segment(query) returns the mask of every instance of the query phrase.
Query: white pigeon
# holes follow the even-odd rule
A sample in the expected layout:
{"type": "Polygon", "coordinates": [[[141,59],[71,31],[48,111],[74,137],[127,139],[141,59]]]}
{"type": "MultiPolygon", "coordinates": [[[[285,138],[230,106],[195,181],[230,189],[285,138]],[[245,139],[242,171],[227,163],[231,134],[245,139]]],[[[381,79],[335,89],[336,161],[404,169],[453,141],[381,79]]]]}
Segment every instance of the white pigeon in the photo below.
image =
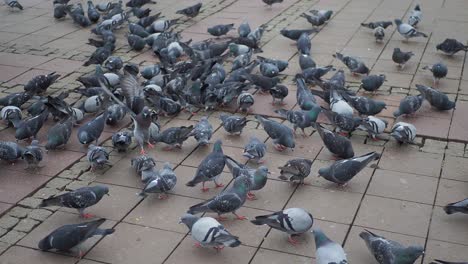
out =
{"type": "Polygon", "coordinates": [[[397,30],[401,36],[402,35],[407,41],[410,38],[416,37],[420,37],[421,36],[426,38],[428,37],[425,33],[417,31],[414,27],[406,23],[404,23],[399,19],[395,19],[395,22],[397,26],[397,30]]]}
{"type": "Polygon", "coordinates": [[[359,125],[358,129],[365,131],[366,131],[371,139],[376,139],[376,136],[383,133],[388,124],[387,120],[380,119],[374,116],[367,116],[369,117],[363,119],[361,125],[359,125]]]}
{"type": "Polygon", "coordinates": [[[347,264],[348,262],[344,251],[341,245],[331,240],[325,235],[323,231],[317,228],[311,231],[314,235],[316,248],[316,264],[328,264],[332,263],[339,264],[347,264]]]}
{"type": "Polygon", "coordinates": [[[420,7],[419,4],[415,6],[415,7],[411,12],[408,20],[408,24],[414,27],[416,27],[419,22],[421,21],[422,17],[422,12],[420,7]]]}
{"type": "Polygon", "coordinates": [[[331,92],[330,105],[331,110],[336,113],[342,115],[349,116],[353,116],[353,109],[344,99],[336,90],[332,90],[331,92]]]}

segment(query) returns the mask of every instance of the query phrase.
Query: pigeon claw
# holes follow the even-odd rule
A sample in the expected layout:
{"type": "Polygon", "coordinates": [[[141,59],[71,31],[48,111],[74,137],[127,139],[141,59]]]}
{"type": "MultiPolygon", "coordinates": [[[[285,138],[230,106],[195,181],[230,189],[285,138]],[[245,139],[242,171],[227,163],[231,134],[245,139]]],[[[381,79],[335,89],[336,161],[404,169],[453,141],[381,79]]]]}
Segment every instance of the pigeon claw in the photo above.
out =
{"type": "Polygon", "coordinates": [[[214,247],[214,249],[218,252],[224,249],[224,246],[218,246],[214,247]]]}
{"type": "Polygon", "coordinates": [[[251,193],[250,191],[248,194],[247,192],[247,199],[250,200],[256,200],[256,198],[255,194],[251,193]]]}
{"type": "Polygon", "coordinates": [[[238,215],[235,213],[233,213],[236,217],[237,220],[247,220],[249,219],[245,216],[242,216],[238,215]]]}
{"type": "Polygon", "coordinates": [[[158,197],[159,200],[164,200],[168,199],[168,195],[166,194],[159,194],[158,197]]]}
{"type": "Polygon", "coordinates": [[[149,142],[147,142],[148,147],[152,149],[155,147],[154,145],[149,142]]]}
{"type": "Polygon", "coordinates": [[[215,182],[215,187],[218,188],[224,187],[224,184],[221,183],[219,184],[215,182]]]}
{"type": "Polygon", "coordinates": [[[87,213],[83,214],[80,216],[85,219],[93,218],[94,216],[94,215],[87,213]]]}
{"type": "Polygon", "coordinates": [[[220,215],[219,214],[217,218],[216,216],[216,220],[220,221],[224,221],[228,220],[227,217],[224,217],[220,215]]]}
{"type": "Polygon", "coordinates": [[[200,248],[202,247],[201,243],[197,242],[193,245],[195,246],[193,247],[200,248]]]}
{"type": "Polygon", "coordinates": [[[140,155],[146,155],[146,151],[142,148],[140,152],[140,155]]]}
{"type": "Polygon", "coordinates": [[[289,236],[288,238],[288,242],[293,245],[295,246],[300,244],[300,242],[296,240],[293,239],[292,236],[289,236]]]}

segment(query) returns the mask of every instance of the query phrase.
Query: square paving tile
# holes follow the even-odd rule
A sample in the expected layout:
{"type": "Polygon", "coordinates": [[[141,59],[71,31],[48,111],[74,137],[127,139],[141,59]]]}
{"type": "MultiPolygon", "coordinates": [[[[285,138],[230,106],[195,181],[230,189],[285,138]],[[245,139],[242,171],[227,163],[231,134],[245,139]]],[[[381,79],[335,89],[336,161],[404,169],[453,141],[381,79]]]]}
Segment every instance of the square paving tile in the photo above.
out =
{"type": "MultiPolygon", "coordinates": [[[[252,201],[248,200],[246,201],[245,206],[260,209],[274,211],[280,210],[284,207],[291,196],[295,189],[295,185],[286,182],[275,180],[271,180],[269,179],[266,184],[265,187],[257,191],[253,191],[257,199],[252,201]]],[[[231,181],[231,185],[233,184],[231,181]]]]}
{"type": "Polygon", "coordinates": [[[444,161],[444,165],[442,171],[442,178],[458,180],[463,181],[468,181],[468,176],[466,173],[466,169],[468,166],[468,158],[456,157],[447,155],[444,161]]]}
{"type": "Polygon", "coordinates": [[[435,207],[433,212],[431,224],[429,234],[429,239],[437,240],[468,245],[468,223],[466,220],[466,215],[460,214],[456,214],[448,215],[443,211],[442,207],[435,207]]]}
{"type": "Polygon", "coordinates": [[[456,202],[464,199],[468,197],[468,182],[464,182],[442,179],[441,179],[439,183],[439,187],[437,193],[436,204],[440,206],[444,206],[449,203],[456,202]]]}
{"type": "MultiPolygon", "coordinates": [[[[4,65],[0,65],[0,81],[2,82],[6,82],[15,77],[27,71],[28,69],[29,68],[21,67],[17,67],[4,65]]],[[[0,62],[1,64],[1,60],[0,62]]]]}
{"type": "Polygon", "coordinates": [[[58,71],[67,73],[72,72],[76,70],[82,66],[82,62],[74,60],[69,60],[58,58],[52,60],[38,66],[36,66],[36,68],[41,69],[53,71],[58,71]]]}
{"type": "Polygon", "coordinates": [[[5,212],[6,212],[12,207],[14,206],[11,204],[0,202],[0,215],[1,215],[5,212]]]}
{"type": "Polygon", "coordinates": [[[466,114],[468,110],[468,102],[458,101],[454,113],[453,119],[449,134],[449,139],[460,140],[467,141],[468,139],[466,132],[468,128],[468,118],[466,114]]]}
{"type": "Polygon", "coordinates": [[[311,263],[311,258],[306,257],[302,256],[294,255],[281,252],[269,250],[261,248],[256,254],[251,263],[254,264],[261,264],[265,263],[280,264],[286,263],[297,264],[306,264],[311,263]]]}
{"type": "MultiPolygon", "coordinates": [[[[212,144],[211,144],[204,147],[199,147],[194,150],[182,163],[182,165],[190,166],[194,167],[198,167],[202,161],[208,154],[212,152],[213,146],[212,148],[212,144]]],[[[239,146],[239,148],[226,146],[222,146],[223,152],[224,154],[229,156],[237,161],[241,161],[246,159],[242,157],[243,150],[243,146],[239,146]]],[[[227,172],[230,170],[225,165],[224,171],[227,172]]]]}
{"type": "Polygon", "coordinates": [[[32,175],[24,172],[11,170],[8,169],[8,166],[16,166],[14,165],[6,165],[3,161],[0,167],[1,170],[7,173],[0,173],[0,180],[2,183],[0,187],[0,202],[10,203],[15,204],[47,182],[51,178],[41,175],[32,175]],[[14,192],[10,190],[15,190],[14,192]]]}
{"type": "Polygon", "coordinates": [[[219,139],[221,139],[223,143],[223,146],[227,146],[239,148],[243,148],[249,141],[251,137],[255,137],[259,139],[259,140],[263,142],[269,137],[263,129],[256,129],[244,128],[241,135],[231,135],[226,132],[224,128],[220,128],[213,134],[211,142],[214,142],[219,139]]]}
{"type": "Polygon", "coordinates": [[[464,245],[448,243],[429,239],[427,243],[426,251],[424,259],[425,259],[424,263],[428,263],[434,259],[438,259],[447,261],[458,262],[462,262],[468,260],[468,246],[464,245]]]}
{"type": "Polygon", "coordinates": [[[435,177],[439,176],[441,167],[442,159],[442,155],[422,152],[416,151],[408,147],[402,146],[396,146],[393,148],[386,148],[380,160],[379,165],[380,168],[388,170],[392,170],[400,172],[405,172],[429,176],[435,177]]]}
{"type": "Polygon", "coordinates": [[[86,258],[88,259],[110,263],[120,263],[124,264],[131,263],[137,264],[142,263],[148,263],[149,258],[154,263],[162,263],[165,258],[169,255],[171,251],[182,239],[183,235],[177,233],[155,229],[124,223],[120,223],[115,227],[116,231],[112,236],[108,236],[101,241],[87,254],[86,258]]]}
{"type": "Polygon", "coordinates": [[[355,222],[356,225],[399,233],[422,237],[426,237],[432,210],[432,206],[411,202],[396,200],[392,199],[366,195],[363,200],[357,216],[355,222]],[[411,221],[402,221],[402,219],[411,219],[411,221]]]}
{"type": "Polygon", "coordinates": [[[49,264],[72,264],[76,262],[76,258],[42,251],[32,249],[18,246],[13,246],[0,256],[0,262],[7,264],[22,264],[26,263],[49,264]]]}
{"type": "Polygon", "coordinates": [[[6,65],[20,67],[33,67],[44,63],[47,61],[51,60],[51,58],[45,56],[41,56],[22,54],[15,54],[3,52],[0,52],[0,60],[2,65],[6,65]]]}

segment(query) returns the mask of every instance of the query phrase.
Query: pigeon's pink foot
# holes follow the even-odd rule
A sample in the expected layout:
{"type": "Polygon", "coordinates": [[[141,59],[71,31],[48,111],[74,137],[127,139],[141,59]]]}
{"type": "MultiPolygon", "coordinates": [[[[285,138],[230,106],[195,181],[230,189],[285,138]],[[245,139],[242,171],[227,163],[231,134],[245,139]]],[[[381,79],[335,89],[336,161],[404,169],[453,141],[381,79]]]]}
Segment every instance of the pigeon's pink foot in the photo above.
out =
{"type": "Polygon", "coordinates": [[[247,220],[247,217],[238,215],[235,213],[233,213],[236,217],[237,220],[247,220]]]}
{"type": "Polygon", "coordinates": [[[220,215],[214,219],[217,219],[215,220],[221,221],[225,221],[229,219],[226,217],[224,217],[220,215]]]}
{"type": "Polygon", "coordinates": [[[280,105],[283,106],[287,105],[287,103],[286,103],[282,101],[281,100],[280,105]]]}
{"type": "Polygon", "coordinates": [[[87,213],[83,214],[80,216],[85,219],[93,218],[94,216],[94,215],[87,213]]]}
{"type": "Polygon", "coordinates": [[[215,187],[218,188],[224,187],[224,184],[221,183],[219,184],[215,182],[215,187]]]}
{"type": "Polygon", "coordinates": [[[160,194],[158,197],[158,199],[162,200],[166,200],[168,197],[168,195],[166,194],[160,194]]]}
{"type": "Polygon", "coordinates": [[[300,244],[300,242],[296,240],[294,240],[290,235],[288,238],[288,242],[293,245],[295,246],[300,244]]]}
{"type": "Polygon", "coordinates": [[[148,147],[152,149],[155,147],[154,145],[149,142],[147,142],[148,147]]]}
{"type": "Polygon", "coordinates": [[[209,189],[208,187],[202,187],[201,190],[202,192],[206,192],[210,190],[209,189]]]}
{"type": "Polygon", "coordinates": [[[261,160],[261,159],[257,161],[257,164],[264,164],[265,162],[265,160],[261,160]]]}
{"type": "Polygon", "coordinates": [[[171,146],[167,146],[162,149],[165,151],[172,151],[173,149],[173,147],[171,146]]]}
{"type": "Polygon", "coordinates": [[[216,247],[213,248],[218,252],[224,249],[224,246],[218,246],[216,247]]]}
{"type": "Polygon", "coordinates": [[[253,201],[251,200],[256,200],[256,198],[255,194],[251,193],[250,191],[247,195],[247,199],[253,201]]]}
{"type": "Polygon", "coordinates": [[[202,247],[201,243],[197,242],[193,245],[195,246],[193,247],[200,248],[202,247]]]}
{"type": "Polygon", "coordinates": [[[144,149],[142,148],[140,152],[140,155],[146,155],[146,153],[144,149]]]}
{"type": "Polygon", "coordinates": [[[280,151],[284,151],[284,147],[280,145],[274,145],[274,147],[276,150],[282,152],[280,151]]]}

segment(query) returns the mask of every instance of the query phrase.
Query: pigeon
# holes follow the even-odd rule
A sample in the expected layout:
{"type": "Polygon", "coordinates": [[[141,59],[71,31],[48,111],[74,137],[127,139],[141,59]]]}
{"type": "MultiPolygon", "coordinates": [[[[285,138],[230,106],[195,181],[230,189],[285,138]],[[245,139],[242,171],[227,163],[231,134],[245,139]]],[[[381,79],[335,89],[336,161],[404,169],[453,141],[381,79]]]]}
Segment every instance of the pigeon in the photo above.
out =
{"type": "Polygon", "coordinates": [[[129,132],[123,131],[125,132],[117,132],[112,135],[112,139],[111,137],[113,147],[117,149],[118,152],[124,152],[128,149],[132,142],[132,137],[129,132]]]}
{"type": "Polygon", "coordinates": [[[105,123],[107,119],[108,112],[104,110],[104,113],[98,116],[80,127],[79,127],[77,135],[78,139],[81,144],[89,144],[95,141],[97,145],[98,140],[104,129],[105,123]]]}
{"type": "Polygon", "coordinates": [[[139,195],[143,197],[147,197],[147,193],[159,193],[159,199],[167,199],[167,192],[173,189],[177,182],[177,178],[170,164],[166,162],[163,166],[163,168],[158,172],[158,176],[151,179],[147,181],[147,183],[139,195]]]}
{"type": "Polygon", "coordinates": [[[336,131],[342,134],[342,135],[346,135],[356,130],[362,123],[362,119],[359,117],[352,116],[340,114],[329,110],[325,109],[322,108],[322,111],[328,119],[337,129],[336,131]]]}
{"type": "Polygon", "coordinates": [[[45,146],[46,150],[51,150],[56,149],[65,145],[66,145],[71,136],[73,125],[73,119],[74,118],[70,117],[60,122],[59,122],[50,128],[47,133],[47,142],[45,146]]]}
{"type": "Polygon", "coordinates": [[[37,134],[42,127],[46,120],[49,114],[48,110],[44,110],[41,114],[38,115],[25,120],[21,120],[18,124],[16,128],[15,135],[16,140],[21,140],[31,138],[31,137],[35,139],[37,135],[37,134]]]}
{"type": "Polygon", "coordinates": [[[327,22],[329,20],[330,20],[333,13],[333,11],[331,10],[310,10],[309,12],[314,15],[317,16],[321,16],[325,18],[327,22]]]}
{"type": "Polygon", "coordinates": [[[282,151],[288,148],[294,149],[295,147],[294,137],[292,129],[291,129],[285,125],[269,119],[259,115],[254,115],[257,120],[263,127],[265,131],[271,138],[273,142],[275,149],[279,151],[282,151]]]}
{"type": "Polygon", "coordinates": [[[443,111],[448,110],[455,109],[455,102],[450,100],[447,95],[439,91],[427,86],[416,84],[416,88],[431,105],[432,106],[438,110],[443,111]]]}
{"type": "Polygon", "coordinates": [[[410,51],[408,52],[401,51],[401,49],[399,48],[394,48],[394,50],[392,56],[392,60],[396,63],[397,63],[402,71],[405,65],[411,58],[411,57],[415,55],[414,53],[410,51]]]}
{"type": "Polygon", "coordinates": [[[94,5],[92,1],[87,1],[88,7],[87,13],[88,17],[91,22],[95,23],[99,20],[100,16],[99,12],[97,10],[94,5]]]}
{"type": "Polygon", "coordinates": [[[155,65],[149,65],[144,67],[140,72],[141,76],[146,79],[149,80],[150,80],[155,76],[161,73],[161,69],[159,65],[157,64],[153,64],[155,65]]]}
{"type": "Polygon", "coordinates": [[[270,7],[272,7],[272,5],[277,3],[281,3],[284,1],[282,0],[262,0],[262,2],[263,2],[270,7]]]}
{"type": "Polygon", "coordinates": [[[254,74],[246,74],[242,76],[251,83],[260,89],[260,93],[265,93],[275,86],[280,82],[280,80],[277,76],[272,78],[254,74]]]}
{"type": "Polygon", "coordinates": [[[415,126],[411,124],[403,122],[398,122],[393,125],[390,135],[397,140],[397,142],[401,144],[406,143],[413,143],[415,139],[416,135],[416,131],[417,131],[415,126]]]}
{"type": "Polygon", "coordinates": [[[238,55],[234,60],[232,64],[232,71],[242,68],[246,66],[250,63],[251,60],[252,52],[248,52],[248,53],[238,55]]]}
{"type": "Polygon", "coordinates": [[[193,179],[186,184],[187,186],[192,187],[201,182],[203,183],[202,191],[205,192],[210,189],[205,187],[205,181],[214,181],[216,187],[223,187],[223,184],[218,184],[217,180],[223,171],[225,164],[225,157],[222,150],[222,144],[221,140],[217,140],[213,146],[213,150],[210,154],[205,157],[197,168],[196,174],[193,179]]]}
{"type": "Polygon", "coordinates": [[[422,37],[426,38],[428,37],[425,33],[417,31],[414,27],[406,23],[404,23],[399,19],[394,19],[395,23],[397,26],[397,30],[401,36],[402,35],[405,38],[406,42],[409,38],[418,37],[422,37]]]}
{"type": "Polygon", "coordinates": [[[148,17],[151,11],[151,9],[147,8],[146,9],[137,7],[133,7],[132,10],[133,14],[139,19],[146,17],[148,17]]]}
{"type": "Polygon", "coordinates": [[[361,115],[375,115],[379,113],[384,109],[386,109],[386,103],[383,101],[379,101],[363,96],[351,96],[346,93],[343,93],[344,98],[348,101],[352,107],[356,109],[361,115]]]}
{"type": "Polygon", "coordinates": [[[435,259],[433,259],[435,260],[429,263],[430,264],[468,264],[468,262],[452,262],[446,261],[435,259]]]}
{"type": "Polygon", "coordinates": [[[229,157],[226,157],[226,163],[234,178],[243,177],[247,177],[250,181],[250,190],[247,194],[247,199],[251,200],[255,200],[256,196],[250,191],[255,191],[260,190],[266,185],[268,177],[269,172],[267,166],[261,166],[256,169],[251,168],[246,165],[241,164],[229,157]]]}
{"type": "Polygon", "coordinates": [[[334,155],[340,158],[344,159],[348,159],[354,157],[354,153],[351,141],[347,138],[322,127],[319,123],[316,128],[326,148],[334,155]]]}
{"type": "Polygon", "coordinates": [[[444,53],[451,56],[455,54],[460,51],[468,52],[468,45],[464,45],[464,44],[460,42],[455,39],[451,39],[447,38],[441,43],[436,46],[436,50],[440,50],[444,53]]]}
{"type": "Polygon", "coordinates": [[[27,169],[32,168],[37,168],[39,163],[43,158],[43,154],[42,150],[39,146],[39,141],[37,140],[33,140],[29,146],[25,147],[24,151],[22,154],[23,159],[25,159],[28,165],[27,169]]]}
{"type": "Polygon", "coordinates": [[[175,147],[177,148],[181,148],[183,144],[183,142],[187,140],[190,136],[191,133],[193,129],[193,125],[189,125],[191,126],[172,127],[165,130],[161,132],[154,138],[155,142],[162,142],[169,145],[169,146],[164,149],[166,150],[171,150],[175,147]]]}
{"type": "Polygon", "coordinates": [[[302,71],[302,74],[308,83],[316,84],[315,83],[316,80],[320,80],[321,82],[321,77],[322,77],[332,70],[334,71],[336,69],[332,66],[334,65],[326,65],[328,66],[320,67],[310,67],[302,71]]]}
{"type": "Polygon", "coordinates": [[[14,162],[20,158],[21,158],[24,151],[24,149],[16,143],[14,142],[4,141],[0,141],[0,160],[3,160],[9,162],[14,162]]]}
{"type": "Polygon", "coordinates": [[[103,147],[97,146],[91,143],[88,147],[87,158],[89,162],[91,165],[91,171],[97,170],[98,169],[102,169],[105,165],[109,163],[109,154],[107,150],[103,147]]]}
{"type": "Polygon", "coordinates": [[[24,91],[33,94],[41,94],[45,92],[49,86],[55,82],[60,76],[58,73],[57,75],[55,71],[51,73],[46,75],[39,75],[32,78],[24,87],[24,91]]]}
{"type": "Polygon", "coordinates": [[[196,4],[180,10],[176,11],[176,14],[182,14],[190,18],[196,17],[199,13],[202,6],[202,4],[201,2],[196,4]]]}
{"type": "Polygon", "coordinates": [[[151,0],[131,0],[125,4],[127,5],[125,6],[130,7],[140,7],[146,4],[156,4],[156,2],[151,0]]]}
{"type": "Polygon", "coordinates": [[[321,109],[318,105],[310,110],[305,111],[303,110],[296,111],[292,110],[278,109],[274,111],[282,117],[287,119],[293,126],[294,132],[295,134],[298,127],[302,130],[304,136],[306,137],[305,128],[310,127],[315,127],[315,123],[321,110],[321,109]]]}
{"type": "Polygon", "coordinates": [[[254,103],[255,102],[254,98],[252,94],[248,92],[243,92],[238,96],[237,100],[237,104],[242,112],[248,112],[250,108],[254,103]]]}
{"type": "Polygon", "coordinates": [[[382,27],[378,27],[376,28],[375,28],[373,32],[376,42],[383,41],[383,40],[385,36],[385,29],[382,27]]]}
{"type": "Polygon", "coordinates": [[[21,109],[15,106],[6,106],[2,108],[0,114],[0,118],[6,122],[8,127],[9,126],[17,127],[17,126],[22,119],[22,114],[21,109]]]}
{"type": "Polygon", "coordinates": [[[106,124],[111,126],[115,125],[125,117],[127,112],[127,108],[119,104],[112,104],[107,108],[108,116],[107,114],[106,124]]]}
{"type": "Polygon", "coordinates": [[[251,48],[245,45],[232,43],[229,43],[228,47],[230,52],[233,56],[238,56],[244,54],[248,54],[252,52],[251,48]]]}
{"type": "Polygon", "coordinates": [[[117,56],[111,56],[106,59],[107,60],[103,63],[103,67],[107,69],[112,72],[118,72],[123,66],[123,62],[121,58],[117,56]]]}
{"type": "Polygon", "coordinates": [[[339,244],[329,239],[322,230],[318,228],[314,228],[312,231],[315,240],[316,250],[315,256],[317,264],[327,264],[331,263],[340,264],[348,264],[348,262],[343,247],[339,244]]]}
{"type": "Polygon", "coordinates": [[[257,59],[262,62],[275,65],[277,68],[279,72],[283,72],[288,66],[289,65],[288,61],[283,60],[266,58],[261,56],[257,56],[257,59]]]}
{"type": "Polygon", "coordinates": [[[26,102],[30,99],[32,98],[33,94],[32,94],[25,92],[21,92],[19,93],[15,93],[9,94],[4,97],[0,98],[0,106],[13,106],[20,107],[26,102]]]}
{"type": "Polygon", "coordinates": [[[318,30],[314,28],[312,29],[289,29],[291,30],[286,29],[282,29],[280,32],[281,35],[292,40],[297,41],[301,36],[303,34],[312,35],[310,34],[318,32],[318,30]]]}
{"type": "MultiPolygon", "coordinates": [[[[134,35],[138,36],[141,38],[146,38],[150,35],[145,29],[145,28],[138,24],[134,23],[129,23],[129,32],[134,35]]],[[[127,38],[130,46],[135,45],[137,41],[138,42],[141,42],[141,40],[135,37],[134,37],[131,39],[130,36],[132,35],[128,35],[127,38]],[[130,41],[132,41],[133,44],[130,43],[130,41]]],[[[143,40],[144,44],[143,47],[147,44],[145,40],[143,40]]],[[[139,45],[141,44],[139,43],[138,43],[139,45]]]]}
{"type": "Polygon", "coordinates": [[[376,91],[382,86],[386,79],[386,77],[384,74],[380,74],[378,75],[369,75],[362,78],[360,88],[362,88],[366,91],[370,92],[374,92],[376,91]]]}
{"type": "Polygon", "coordinates": [[[284,232],[288,234],[288,240],[291,244],[295,245],[299,244],[299,241],[294,240],[293,237],[298,236],[305,233],[312,228],[314,222],[313,217],[310,213],[305,210],[301,208],[287,208],[287,209],[273,213],[268,215],[256,216],[254,220],[250,221],[255,225],[267,225],[274,229],[284,232]]]}
{"type": "Polygon", "coordinates": [[[249,23],[247,21],[243,21],[239,26],[238,29],[238,33],[241,38],[245,38],[251,33],[251,29],[249,23]]]}
{"type": "Polygon", "coordinates": [[[82,104],[79,109],[83,111],[85,113],[96,113],[103,109],[104,101],[104,97],[100,94],[98,95],[94,95],[86,99],[82,104]]]}
{"type": "Polygon", "coordinates": [[[216,25],[208,28],[207,31],[210,34],[216,37],[221,37],[219,36],[225,35],[231,30],[234,28],[234,24],[219,24],[221,25],[216,25]]]}
{"type": "Polygon", "coordinates": [[[370,71],[368,67],[359,58],[350,56],[345,56],[342,54],[337,52],[337,53],[332,56],[334,57],[341,61],[345,64],[352,74],[364,74],[368,75],[369,71],[370,71]]]}
{"type": "Polygon", "coordinates": [[[192,214],[202,213],[207,212],[213,212],[218,214],[218,220],[225,220],[226,218],[222,217],[223,214],[230,213],[234,214],[238,220],[243,220],[248,219],[244,216],[239,216],[236,212],[245,202],[247,198],[247,194],[250,190],[251,186],[251,182],[249,178],[245,176],[241,176],[234,179],[233,186],[223,191],[219,194],[212,198],[208,200],[192,206],[189,209],[187,213],[192,214]]]}
{"type": "Polygon", "coordinates": [[[445,78],[447,76],[448,70],[447,66],[445,64],[441,63],[437,63],[431,66],[424,66],[422,69],[431,71],[433,75],[434,81],[434,85],[438,84],[441,78],[445,78]]]}
{"type": "Polygon", "coordinates": [[[303,32],[297,41],[296,46],[297,44],[297,48],[300,54],[303,54],[310,55],[311,47],[311,41],[309,35],[310,34],[304,33],[303,32]]]}
{"type": "Polygon", "coordinates": [[[269,90],[269,92],[272,96],[273,102],[272,100],[272,105],[274,105],[277,103],[276,99],[279,99],[279,104],[281,105],[285,105],[284,100],[288,95],[289,94],[289,90],[286,86],[281,84],[277,84],[269,90]]]}
{"type": "Polygon", "coordinates": [[[181,218],[179,223],[183,223],[187,226],[190,232],[192,237],[196,242],[196,247],[213,247],[217,250],[222,250],[225,246],[230,247],[238,247],[241,243],[238,237],[234,236],[221,224],[215,219],[211,217],[201,217],[195,216],[191,214],[184,214],[181,218]]]}
{"type": "Polygon", "coordinates": [[[97,48],[91,55],[89,59],[82,65],[84,66],[88,66],[92,64],[101,64],[111,55],[113,50],[114,50],[115,46],[112,42],[105,42],[102,47],[97,48]]]}
{"type": "Polygon", "coordinates": [[[15,9],[16,8],[20,10],[23,10],[23,6],[16,0],[6,0],[4,1],[6,5],[8,5],[11,9],[15,9]]]}
{"type": "Polygon", "coordinates": [[[345,93],[342,93],[337,90],[334,89],[330,91],[330,107],[332,111],[341,115],[346,115],[352,117],[354,112],[353,109],[348,102],[344,99],[343,94],[345,93]]]}
{"type": "MultiPolygon", "coordinates": [[[[151,16],[147,16],[139,19],[137,23],[138,24],[143,27],[146,28],[151,27],[148,29],[152,29],[152,24],[161,16],[161,12],[151,16]]],[[[163,30],[166,24],[164,20],[159,20],[162,22],[158,22],[158,29],[162,28],[163,30]]],[[[151,43],[147,43],[152,45],[152,41],[151,43]]]]}
{"type": "Polygon", "coordinates": [[[394,117],[397,117],[401,115],[410,115],[415,113],[421,106],[424,99],[424,96],[420,94],[421,95],[411,96],[407,96],[401,100],[398,109],[393,113],[394,117]]]}
{"type": "Polygon", "coordinates": [[[91,21],[85,16],[83,11],[82,8],[77,7],[72,5],[67,5],[65,11],[68,15],[69,14],[73,21],[75,23],[81,26],[82,27],[87,27],[91,25],[91,21]]]}
{"type": "Polygon", "coordinates": [[[280,170],[280,175],[278,178],[282,180],[286,180],[291,182],[294,183],[305,184],[304,179],[309,176],[310,172],[311,172],[312,160],[307,159],[297,158],[298,159],[293,159],[289,160],[286,164],[280,167],[278,167],[280,170]]]}
{"type": "Polygon", "coordinates": [[[306,13],[303,13],[299,16],[305,18],[312,26],[317,27],[324,25],[327,20],[327,18],[323,16],[315,15],[310,15],[306,13]]]}
{"type": "Polygon", "coordinates": [[[257,164],[263,163],[262,158],[265,156],[266,152],[266,144],[258,139],[257,137],[251,137],[246,145],[244,146],[244,150],[242,155],[248,158],[250,162],[251,159],[256,160],[257,164]]]}
{"type": "Polygon", "coordinates": [[[79,188],[73,191],[68,192],[63,194],[52,196],[42,201],[39,207],[58,206],[64,206],[64,207],[77,209],[79,213],[81,218],[90,218],[94,215],[84,213],[85,209],[94,205],[98,203],[102,199],[104,195],[109,195],[109,188],[104,185],[97,185],[95,186],[90,186],[79,188]]]}
{"type": "Polygon", "coordinates": [[[419,4],[417,4],[413,10],[412,10],[408,19],[408,24],[413,27],[416,27],[421,20],[422,18],[422,12],[419,4]]]}
{"type": "Polygon", "coordinates": [[[306,84],[304,79],[302,75],[298,74],[295,79],[296,79],[296,87],[297,85],[296,97],[298,104],[302,110],[306,111],[314,109],[317,105],[315,96],[313,95],[311,91],[306,84]]]}
{"type": "Polygon", "coordinates": [[[369,137],[374,140],[376,140],[378,135],[383,133],[389,123],[386,120],[377,118],[377,117],[370,115],[363,119],[361,123],[358,128],[359,129],[367,132],[369,137]]]}
{"type": "Polygon", "coordinates": [[[444,208],[443,208],[446,213],[450,215],[451,214],[459,212],[461,213],[468,214],[468,198],[454,203],[447,204],[444,208]]]}
{"type": "Polygon", "coordinates": [[[358,234],[365,242],[372,255],[374,256],[378,263],[383,264],[413,264],[424,252],[424,248],[420,246],[413,246],[405,247],[399,243],[395,241],[389,240],[381,236],[376,235],[368,230],[366,230],[358,234]]]}
{"type": "Polygon", "coordinates": [[[393,25],[393,22],[391,21],[376,21],[378,22],[362,23],[361,22],[361,26],[363,26],[372,29],[377,29],[375,28],[381,27],[385,29],[388,27],[393,25]]]}
{"type": "Polygon", "coordinates": [[[233,115],[221,114],[220,117],[222,124],[221,124],[227,133],[232,134],[241,134],[243,129],[247,124],[250,120],[249,119],[248,121],[246,117],[235,116],[233,115]]]}
{"type": "Polygon", "coordinates": [[[279,70],[277,66],[274,64],[265,62],[261,62],[260,65],[259,70],[260,68],[260,72],[263,76],[270,77],[274,77],[278,75],[279,74],[279,70]]]}
{"type": "Polygon", "coordinates": [[[375,152],[371,152],[361,156],[340,160],[325,168],[320,168],[318,173],[320,178],[320,176],[327,180],[338,184],[344,186],[355,176],[362,170],[371,162],[380,158],[380,154],[375,152]]]}
{"type": "Polygon", "coordinates": [[[60,19],[65,17],[67,13],[66,14],[67,5],[65,4],[55,3],[53,4],[54,8],[54,18],[56,19],[60,19]]]}
{"type": "Polygon", "coordinates": [[[132,158],[131,162],[131,166],[136,170],[137,174],[141,176],[141,178],[142,182],[147,183],[148,181],[153,179],[159,176],[159,172],[156,169],[156,162],[153,158],[146,155],[142,155],[135,158],[132,158]]]}
{"type": "MultiPolygon", "coordinates": [[[[71,224],[62,226],[56,229],[40,241],[38,245],[39,249],[46,251],[52,249],[56,249],[60,251],[68,251],[76,246],[78,246],[86,240],[91,237],[99,235],[104,236],[114,233],[115,229],[100,229],[99,226],[103,224],[107,219],[102,218],[93,221],[76,224],[71,224]]],[[[78,255],[80,259],[85,253],[79,249],[78,255]]]]}
{"type": "Polygon", "coordinates": [[[145,40],[141,37],[137,35],[133,34],[129,34],[127,37],[128,43],[131,49],[136,50],[134,51],[139,51],[143,50],[146,45],[146,44],[145,40]]]}
{"type": "Polygon", "coordinates": [[[190,135],[190,136],[194,136],[194,137],[197,141],[199,146],[205,146],[209,143],[213,133],[213,128],[209,121],[207,116],[203,116],[200,120],[195,126],[192,131],[190,135]]]}

